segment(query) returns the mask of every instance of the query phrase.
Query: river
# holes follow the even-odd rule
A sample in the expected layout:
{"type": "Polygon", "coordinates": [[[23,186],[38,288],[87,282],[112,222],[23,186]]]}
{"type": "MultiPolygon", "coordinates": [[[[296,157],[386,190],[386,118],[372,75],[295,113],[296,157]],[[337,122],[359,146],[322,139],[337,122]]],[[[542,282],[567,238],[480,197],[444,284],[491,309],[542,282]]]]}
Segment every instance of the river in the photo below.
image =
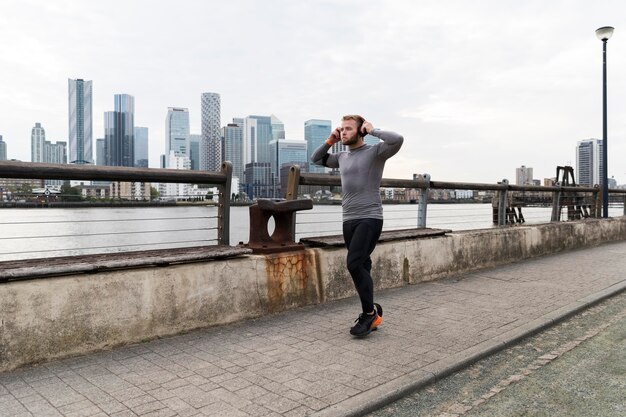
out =
{"type": "MultiPolygon", "coordinates": [[[[217,208],[213,206],[172,206],[164,207],[79,208],[54,208],[0,209],[0,261],[98,253],[156,249],[217,244],[217,208]]],[[[461,230],[492,228],[492,204],[429,204],[427,222],[428,227],[461,230]]],[[[337,205],[315,205],[312,210],[299,212],[297,216],[297,239],[302,237],[341,234],[341,207],[337,205]]],[[[384,205],[385,230],[399,229],[415,227],[417,223],[417,205],[384,205]]],[[[249,207],[231,207],[230,245],[249,241],[249,207]]],[[[551,208],[523,208],[526,224],[549,222],[551,213],[551,208]]],[[[624,212],[621,207],[610,208],[610,216],[620,216],[624,212]]]]}

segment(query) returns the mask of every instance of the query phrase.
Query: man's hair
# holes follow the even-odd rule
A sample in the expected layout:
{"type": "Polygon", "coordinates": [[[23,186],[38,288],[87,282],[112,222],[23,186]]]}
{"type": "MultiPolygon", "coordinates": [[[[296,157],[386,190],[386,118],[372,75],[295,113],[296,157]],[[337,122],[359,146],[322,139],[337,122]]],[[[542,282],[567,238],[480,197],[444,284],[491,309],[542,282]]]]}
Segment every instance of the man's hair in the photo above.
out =
{"type": "Polygon", "coordinates": [[[357,134],[360,136],[364,136],[362,132],[361,131],[362,126],[365,121],[365,120],[362,116],[358,115],[346,115],[342,117],[342,121],[354,120],[357,124],[357,134]]]}

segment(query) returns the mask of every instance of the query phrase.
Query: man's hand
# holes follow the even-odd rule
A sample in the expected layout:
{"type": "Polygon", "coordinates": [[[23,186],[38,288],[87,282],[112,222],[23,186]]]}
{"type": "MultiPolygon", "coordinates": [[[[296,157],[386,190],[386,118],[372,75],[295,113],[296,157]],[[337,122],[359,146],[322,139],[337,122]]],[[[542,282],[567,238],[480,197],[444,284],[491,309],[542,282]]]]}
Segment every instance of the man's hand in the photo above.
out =
{"type": "Polygon", "coordinates": [[[336,127],[331,133],[331,134],[326,141],[327,144],[331,146],[335,144],[336,143],[340,142],[341,134],[340,128],[336,127]]]}
{"type": "Polygon", "coordinates": [[[362,133],[366,134],[370,134],[373,129],[374,131],[374,128],[372,124],[368,121],[364,121],[364,122],[361,127],[361,129],[362,133]]]}

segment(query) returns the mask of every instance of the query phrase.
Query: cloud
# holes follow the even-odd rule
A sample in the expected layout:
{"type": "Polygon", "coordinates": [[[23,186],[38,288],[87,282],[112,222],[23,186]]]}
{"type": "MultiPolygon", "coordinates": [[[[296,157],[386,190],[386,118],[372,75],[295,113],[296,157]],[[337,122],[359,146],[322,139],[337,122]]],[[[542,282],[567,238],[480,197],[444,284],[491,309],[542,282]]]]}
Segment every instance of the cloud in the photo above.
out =
{"type": "MultiPolygon", "coordinates": [[[[103,112],[113,108],[113,93],[132,93],[136,100],[136,123],[150,128],[151,163],[156,166],[164,145],[164,121],[168,106],[189,107],[192,133],[200,133],[200,93],[209,91],[221,93],[223,123],[248,114],[274,114],[285,123],[287,138],[303,139],[303,122],[311,117],[338,120],[344,113],[362,113],[377,125],[402,132],[408,140],[384,173],[405,178],[426,169],[440,179],[484,181],[500,179],[521,165],[534,166],[537,177],[551,175],[555,165],[572,158],[576,140],[601,135],[601,45],[592,31],[609,23],[617,28],[609,44],[609,127],[615,153],[626,147],[626,128],[619,124],[625,109],[626,79],[620,76],[626,63],[626,43],[621,33],[626,29],[626,5],[610,0],[601,6],[575,1],[468,1],[418,2],[402,0],[330,1],[180,1],[85,1],[78,7],[71,0],[6,1],[0,5],[0,37],[11,41],[0,43],[0,115],[0,131],[8,145],[9,156],[29,160],[30,130],[35,122],[42,122],[50,138],[64,140],[67,135],[67,77],[94,80],[94,139],[102,136],[103,112]]],[[[626,182],[626,169],[616,154],[609,159],[620,182],[626,182]]]]}

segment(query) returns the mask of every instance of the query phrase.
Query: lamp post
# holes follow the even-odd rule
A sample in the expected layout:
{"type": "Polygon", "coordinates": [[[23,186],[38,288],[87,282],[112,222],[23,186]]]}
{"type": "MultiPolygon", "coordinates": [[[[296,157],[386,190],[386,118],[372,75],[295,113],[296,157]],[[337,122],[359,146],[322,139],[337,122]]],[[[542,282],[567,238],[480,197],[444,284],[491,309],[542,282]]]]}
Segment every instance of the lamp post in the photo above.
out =
{"type": "Polygon", "coordinates": [[[607,136],[607,82],[606,59],[606,47],[608,39],[613,35],[614,28],[609,26],[599,28],[595,31],[596,35],[603,43],[603,143],[603,176],[602,180],[603,210],[603,218],[608,218],[608,159],[607,136]]]}

